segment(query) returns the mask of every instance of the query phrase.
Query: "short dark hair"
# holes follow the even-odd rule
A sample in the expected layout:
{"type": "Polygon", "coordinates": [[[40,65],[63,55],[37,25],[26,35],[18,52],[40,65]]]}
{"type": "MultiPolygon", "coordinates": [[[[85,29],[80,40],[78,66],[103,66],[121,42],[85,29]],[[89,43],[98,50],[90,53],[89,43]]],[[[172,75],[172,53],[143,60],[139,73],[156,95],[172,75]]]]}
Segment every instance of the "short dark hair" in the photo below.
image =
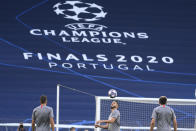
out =
{"type": "Polygon", "coordinates": [[[159,99],[159,104],[164,105],[167,103],[167,97],[165,96],[161,96],[159,99]]]}
{"type": "Polygon", "coordinates": [[[42,104],[46,103],[47,99],[47,96],[43,95],[40,97],[40,103],[42,104]]]}
{"type": "Polygon", "coordinates": [[[75,129],[75,127],[71,127],[70,130],[71,131],[74,129],[75,129]]]}

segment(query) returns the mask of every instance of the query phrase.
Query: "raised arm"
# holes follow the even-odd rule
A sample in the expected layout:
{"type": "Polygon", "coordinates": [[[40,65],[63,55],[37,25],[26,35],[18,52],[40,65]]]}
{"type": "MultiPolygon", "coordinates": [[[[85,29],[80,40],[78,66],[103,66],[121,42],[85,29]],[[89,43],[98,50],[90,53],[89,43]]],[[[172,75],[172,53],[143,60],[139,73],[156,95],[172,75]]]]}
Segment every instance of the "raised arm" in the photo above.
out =
{"type": "Polygon", "coordinates": [[[116,118],[113,117],[109,120],[101,120],[96,122],[96,124],[103,123],[114,123],[116,119],[116,118]]]}
{"type": "Polygon", "coordinates": [[[111,120],[100,120],[96,122],[95,127],[97,128],[98,127],[106,129],[108,129],[109,124],[107,123],[111,123],[115,122],[116,118],[112,117],[111,120]],[[98,125],[101,123],[106,123],[106,125],[98,125]]]}
{"type": "Polygon", "coordinates": [[[105,129],[108,129],[109,124],[108,123],[105,125],[101,125],[95,124],[96,129],[98,127],[105,129]]]}

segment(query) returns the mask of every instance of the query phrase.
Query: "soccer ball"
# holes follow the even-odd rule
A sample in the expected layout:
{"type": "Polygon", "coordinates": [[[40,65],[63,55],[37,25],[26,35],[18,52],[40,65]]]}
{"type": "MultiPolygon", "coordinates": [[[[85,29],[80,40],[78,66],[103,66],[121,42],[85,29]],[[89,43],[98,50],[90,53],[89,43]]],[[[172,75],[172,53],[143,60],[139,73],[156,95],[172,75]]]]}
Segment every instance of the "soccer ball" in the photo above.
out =
{"type": "Polygon", "coordinates": [[[100,19],[105,18],[106,14],[107,14],[103,9],[103,7],[98,5],[94,3],[86,3],[76,0],[74,1],[70,1],[60,2],[56,4],[53,6],[54,12],[58,15],[60,15],[67,19],[71,19],[77,21],[81,21],[88,22],[100,20],[100,19]]]}
{"type": "Polygon", "coordinates": [[[111,98],[113,98],[117,97],[117,91],[114,89],[110,89],[108,92],[108,96],[111,98]]]}

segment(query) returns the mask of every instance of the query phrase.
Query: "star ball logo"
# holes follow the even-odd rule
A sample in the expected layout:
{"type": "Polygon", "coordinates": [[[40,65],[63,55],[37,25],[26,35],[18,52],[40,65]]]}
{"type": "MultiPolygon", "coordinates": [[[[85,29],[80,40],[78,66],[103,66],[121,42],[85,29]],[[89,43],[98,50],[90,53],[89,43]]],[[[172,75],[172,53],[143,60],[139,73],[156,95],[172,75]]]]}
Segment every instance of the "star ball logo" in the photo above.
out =
{"type": "Polygon", "coordinates": [[[89,3],[84,3],[80,1],[67,1],[63,3],[58,3],[53,6],[54,10],[54,11],[57,15],[61,15],[65,18],[67,19],[71,19],[77,21],[83,21],[88,22],[100,20],[100,19],[105,18],[105,17],[107,13],[103,11],[103,7],[98,5],[94,3],[93,4],[89,3]]]}
{"type": "Polygon", "coordinates": [[[85,3],[81,1],[77,0],[70,1],[70,0],[69,1],[59,2],[54,4],[52,8],[55,14],[63,19],[70,20],[75,22],[77,23],[69,23],[65,25],[65,29],[49,29],[51,30],[45,29],[34,29],[30,30],[30,35],[44,36],[59,37],[63,43],[68,44],[103,44],[107,45],[111,44],[120,45],[127,45],[127,42],[124,42],[128,39],[141,39],[145,40],[149,38],[149,37],[148,33],[144,32],[133,32],[135,31],[121,32],[111,30],[113,29],[105,30],[109,28],[108,27],[104,25],[92,23],[107,18],[108,14],[105,10],[105,8],[101,6],[94,3],[85,3]]]}

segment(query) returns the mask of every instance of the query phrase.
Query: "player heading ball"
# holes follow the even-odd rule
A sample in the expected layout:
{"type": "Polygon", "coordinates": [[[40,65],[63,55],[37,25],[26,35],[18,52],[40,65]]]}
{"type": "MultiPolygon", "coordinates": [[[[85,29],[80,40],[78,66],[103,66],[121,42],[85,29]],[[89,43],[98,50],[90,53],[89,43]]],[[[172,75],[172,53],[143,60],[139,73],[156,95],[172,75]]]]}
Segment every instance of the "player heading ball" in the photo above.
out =
{"type": "Polygon", "coordinates": [[[109,116],[108,120],[100,120],[96,122],[95,126],[96,128],[98,127],[102,128],[107,129],[110,131],[120,131],[120,113],[118,109],[119,105],[117,101],[113,101],[111,105],[111,112],[109,116]],[[106,125],[99,125],[102,123],[106,123],[106,125]]]}

